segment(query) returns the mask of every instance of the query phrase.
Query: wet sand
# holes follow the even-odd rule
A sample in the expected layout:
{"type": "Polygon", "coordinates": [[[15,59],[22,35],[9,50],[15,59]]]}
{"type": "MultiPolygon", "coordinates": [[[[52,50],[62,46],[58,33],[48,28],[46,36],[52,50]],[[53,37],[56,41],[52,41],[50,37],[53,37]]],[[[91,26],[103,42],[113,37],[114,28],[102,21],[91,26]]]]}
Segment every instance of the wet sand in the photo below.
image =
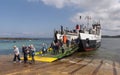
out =
{"type": "Polygon", "coordinates": [[[27,63],[29,64],[19,63],[14,63],[12,62],[13,56],[14,55],[2,56],[4,55],[0,56],[0,75],[120,75],[120,62],[106,60],[98,59],[79,58],[70,56],[71,57],[67,57],[63,59],[56,61],[52,63],[38,62],[36,60],[35,64],[31,64],[27,63]]]}

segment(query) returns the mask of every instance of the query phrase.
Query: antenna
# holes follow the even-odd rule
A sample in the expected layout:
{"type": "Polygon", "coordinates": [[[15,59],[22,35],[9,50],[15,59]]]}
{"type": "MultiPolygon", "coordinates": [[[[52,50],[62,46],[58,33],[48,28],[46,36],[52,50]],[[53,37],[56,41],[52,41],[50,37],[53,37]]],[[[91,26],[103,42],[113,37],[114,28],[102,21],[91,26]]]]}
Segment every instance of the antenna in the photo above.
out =
{"type": "Polygon", "coordinates": [[[89,22],[91,19],[91,17],[90,16],[86,16],[85,19],[87,19],[87,24],[89,27],[89,22]]]}

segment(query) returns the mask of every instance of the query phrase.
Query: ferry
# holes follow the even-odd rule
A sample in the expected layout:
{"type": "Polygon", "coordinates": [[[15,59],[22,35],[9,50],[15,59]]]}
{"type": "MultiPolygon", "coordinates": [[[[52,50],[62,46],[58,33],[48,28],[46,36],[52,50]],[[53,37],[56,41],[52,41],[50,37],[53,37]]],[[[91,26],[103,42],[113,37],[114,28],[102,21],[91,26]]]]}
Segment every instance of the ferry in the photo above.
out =
{"type": "Polygon", "coordinates": [[[89,24],[90,23],[85,23],[88,25],[82,26],[84,25],[79,25],[77,24],[73,30],[64,29],[64,28],[62,25],[60,30],[55,30],[54,34],[54,38],[56,41],[61,40],[65,43],[63,44],[67,43],[67,40],[70,44],[72,41],[76,41],[78,45],[79,48],[78,51],[90,51],[95,50],[100,47],[101,43],[101,26],[100,22],[95,22],[97,23],[92,23],[91,28],[89,24]]]}
{"type": "MultiPolygon", "coordinates": [[[[43,43],[43,48],[39,51],[35,53],[35,60],[37,61],[48,62],[52,62],[63,58],[71,55],[75,53],[73,52],[80,51],[90,51],[95,50],[100,47],[101,43],[101,26],[100,22],[95,22],[97,23],[92,23],[91,27],[90,27],[88,22],[87,25],[84,26],[80,25],[77,24],[72,30],[67,29],[69,28],[63,28],[65,27],[61,26],[61,29],[57,30],[54,30],[54,37],[53,42],[52,42],[50,47],[46,49],[45,49],[44,45],[45,46],[43,43]],[[86,27],[87,26],[89,27],[86,27]]],[[[31,60],[31,58],[28,59],[31,60]]]]}

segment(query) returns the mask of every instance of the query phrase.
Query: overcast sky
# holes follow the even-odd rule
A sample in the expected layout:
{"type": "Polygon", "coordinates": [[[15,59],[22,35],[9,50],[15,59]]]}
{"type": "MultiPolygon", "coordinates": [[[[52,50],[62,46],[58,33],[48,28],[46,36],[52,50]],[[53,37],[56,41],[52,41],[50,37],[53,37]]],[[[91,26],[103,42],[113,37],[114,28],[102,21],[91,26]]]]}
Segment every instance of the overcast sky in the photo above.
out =
{"type": "Polygon", "coordinates": [[[120,0],[0,0],[0,36],[3,37],[53,37],[53,33],[54,29],[57,29],[62,25],[71,29],[77,24],[81,24],[84,22],[79,19],[79,16],[82,16],[82,19],[85,20],[85,16],[89,16],[92,18],[91,21],[98,21],[100,20],[102,28],[102,34],[105,35],[119,35],[120,33],[120,0]]]}

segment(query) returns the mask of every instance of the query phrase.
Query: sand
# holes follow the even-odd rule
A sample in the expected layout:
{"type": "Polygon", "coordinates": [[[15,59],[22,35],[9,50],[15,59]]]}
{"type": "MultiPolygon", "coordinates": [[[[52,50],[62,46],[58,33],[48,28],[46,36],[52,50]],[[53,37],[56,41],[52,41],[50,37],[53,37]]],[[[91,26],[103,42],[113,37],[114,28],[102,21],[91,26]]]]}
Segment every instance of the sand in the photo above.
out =
{"type": "Polygon", "coordinates": [[[112,61],[108,60],[94,59],[83,58],[71,57],[71,56],[51,63],[39,62],[36,61],[35,64],[31,64],[27,63],[27,64],[16,62],[18,63],[13,63],[12,58],[13,60],[13,55],[1,55],[0,58],[0,75],[120,75],[120,62],[112,61]]]}

